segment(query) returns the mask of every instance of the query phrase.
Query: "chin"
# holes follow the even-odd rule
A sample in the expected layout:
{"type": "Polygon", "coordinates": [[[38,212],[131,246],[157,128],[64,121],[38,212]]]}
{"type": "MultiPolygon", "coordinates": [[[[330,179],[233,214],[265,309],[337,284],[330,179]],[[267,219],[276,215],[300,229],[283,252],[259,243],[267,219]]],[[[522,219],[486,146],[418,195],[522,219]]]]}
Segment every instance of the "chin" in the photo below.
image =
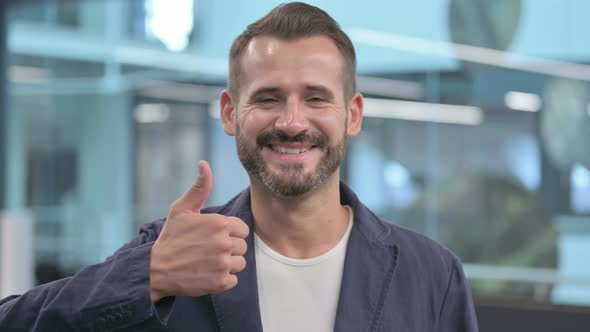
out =
{"type": "Polygon", "coordinates": [[[323,183],[325,179],[321,179],[310,174],[284,175],[286,174],[273,174],[263,179],[263,184],[271,191],[280,197],[289,198],[302,196],[313,191],[323,183]]]}

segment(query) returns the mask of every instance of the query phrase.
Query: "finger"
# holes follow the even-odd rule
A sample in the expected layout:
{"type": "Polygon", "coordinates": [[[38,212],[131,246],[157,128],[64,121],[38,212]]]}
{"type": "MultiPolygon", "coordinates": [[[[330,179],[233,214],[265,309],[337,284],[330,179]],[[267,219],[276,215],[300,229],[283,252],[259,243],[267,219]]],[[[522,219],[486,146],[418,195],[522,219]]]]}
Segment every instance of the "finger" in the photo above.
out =
{"type": "Polygon", "coordinates": [[[230,236],[235,237],[241,238],[245,238],[248,236],[249,232],[249,228],[247,224],[240,219],[238,218],[232,218],[231,223],[230,221],[229,226],[230,236]]]}
{"type": "Polygon", "coordinates": [[[246,253],[247,249],[247,245],[245,240],[241,238],[233,237],[232,238],[232,244],[231,255],[236,256],[242,256],[246,253]]]}
{"type": "Polygon", "coordinates": [[[213,185],[213,175],[210,166],[206,161],[203,160],[199,162],[199,176],[193,185],[187,190],[185,194],[178,199],[174,205],[174,209],[188,210],[196,213],[200,213],[200,210],[210,195],[213,185]]]}
{"type": "Polygon", "coordinates": [[[226,291],[233,288],[237,285],[238,281],[238,279],[236,275],[232,274],[228,274],[225,279],[224,282],[224,291],[226,291]]]}
{"type": "Polygon", "coordinates": [[[231,256],[231,264],[230,273],[233,274],[240,272],[246,267],[246,261],[244,257],[242,256],[231,256]]]}
{"type": "Polygon", "coordinates": [[[237,285],[238,281],[238,279],[236,275],[232,274],[227,274],[221,279],[216,281],[211,289],[211,293],[213,294],[217,294],[222,293],[228,290],[233,288],[237,285]]]}

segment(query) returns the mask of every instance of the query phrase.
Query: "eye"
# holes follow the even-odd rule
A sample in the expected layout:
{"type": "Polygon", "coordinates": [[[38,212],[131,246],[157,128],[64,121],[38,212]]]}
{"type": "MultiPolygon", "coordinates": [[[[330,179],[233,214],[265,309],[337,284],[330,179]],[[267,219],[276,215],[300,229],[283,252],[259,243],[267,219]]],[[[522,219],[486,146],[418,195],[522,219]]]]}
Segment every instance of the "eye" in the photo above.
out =
{"type": "Polygon", "coordinates": [[[316,96],[312,97],[311,97],[307,99],[308,102],[313,103],[320,103],[326,101],[323,98],[316,96]]]}
{"type": "Polygon", "coordinates": [[[265,98],[260,98],[257,102],[261,104],[270,104],[278,102],[278,100],[274,98],[268,97],[263,97],[265,98]]]}

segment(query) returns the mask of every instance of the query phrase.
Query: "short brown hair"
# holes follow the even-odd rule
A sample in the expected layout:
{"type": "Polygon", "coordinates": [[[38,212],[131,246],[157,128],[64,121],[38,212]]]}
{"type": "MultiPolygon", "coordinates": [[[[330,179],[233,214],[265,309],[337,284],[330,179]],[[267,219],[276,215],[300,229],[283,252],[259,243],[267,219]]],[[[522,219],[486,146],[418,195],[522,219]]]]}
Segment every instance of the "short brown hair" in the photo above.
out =
{"type": "Polygon", "coordinates": [[[350,97],[356,90],[356,57],[354,48],[350,39],[342,30],[337,22],[324,11],[317,7],[302,2],[293,2],[280,5],[276,7],[263,17],[247,26],[246,30],[239,35],[232,45],[230,52],[230,61],[228,88],[231,95],[236,99],[238,95],[241,66],[240,58],[249,42],[255,37],[264,35],[278,38],[284,40],[293,40],[318,35],[324,35],[333,40],[344,58],[344,80],[345,98],[350,97]]]}

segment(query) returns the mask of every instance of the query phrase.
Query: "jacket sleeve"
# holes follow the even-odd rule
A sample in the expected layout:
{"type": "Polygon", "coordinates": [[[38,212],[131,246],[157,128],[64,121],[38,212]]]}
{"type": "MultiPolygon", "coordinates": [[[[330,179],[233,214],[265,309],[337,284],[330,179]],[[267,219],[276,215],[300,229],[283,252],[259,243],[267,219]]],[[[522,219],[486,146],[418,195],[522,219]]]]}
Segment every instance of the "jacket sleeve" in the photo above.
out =
{"type": "Polygon", "coordinates": [[[38,286],[19,296],[13,296],[0,300],[0,331],[83,331],[126,330],[141,326],[143,330],[148,329],[156,329],[164,324],[172,305],[170,300],[162,301],[158,309],[151,301],[149,287],[149,272],[151,248],[158,235],[154,226],[142,229],[138,236],[126,244],[104,262],[84,268],[73,276],[38,286]],[[164,314],[163,320],[158,313],[164,314]]]}
{"type": "Polygon", "coordinates": [[[478,332],[478,325],[472,297],[462,266],[459,260],[455,259],[450,273],[449,282],[440,312],[438,324],[440,332],[478,332]]]}

